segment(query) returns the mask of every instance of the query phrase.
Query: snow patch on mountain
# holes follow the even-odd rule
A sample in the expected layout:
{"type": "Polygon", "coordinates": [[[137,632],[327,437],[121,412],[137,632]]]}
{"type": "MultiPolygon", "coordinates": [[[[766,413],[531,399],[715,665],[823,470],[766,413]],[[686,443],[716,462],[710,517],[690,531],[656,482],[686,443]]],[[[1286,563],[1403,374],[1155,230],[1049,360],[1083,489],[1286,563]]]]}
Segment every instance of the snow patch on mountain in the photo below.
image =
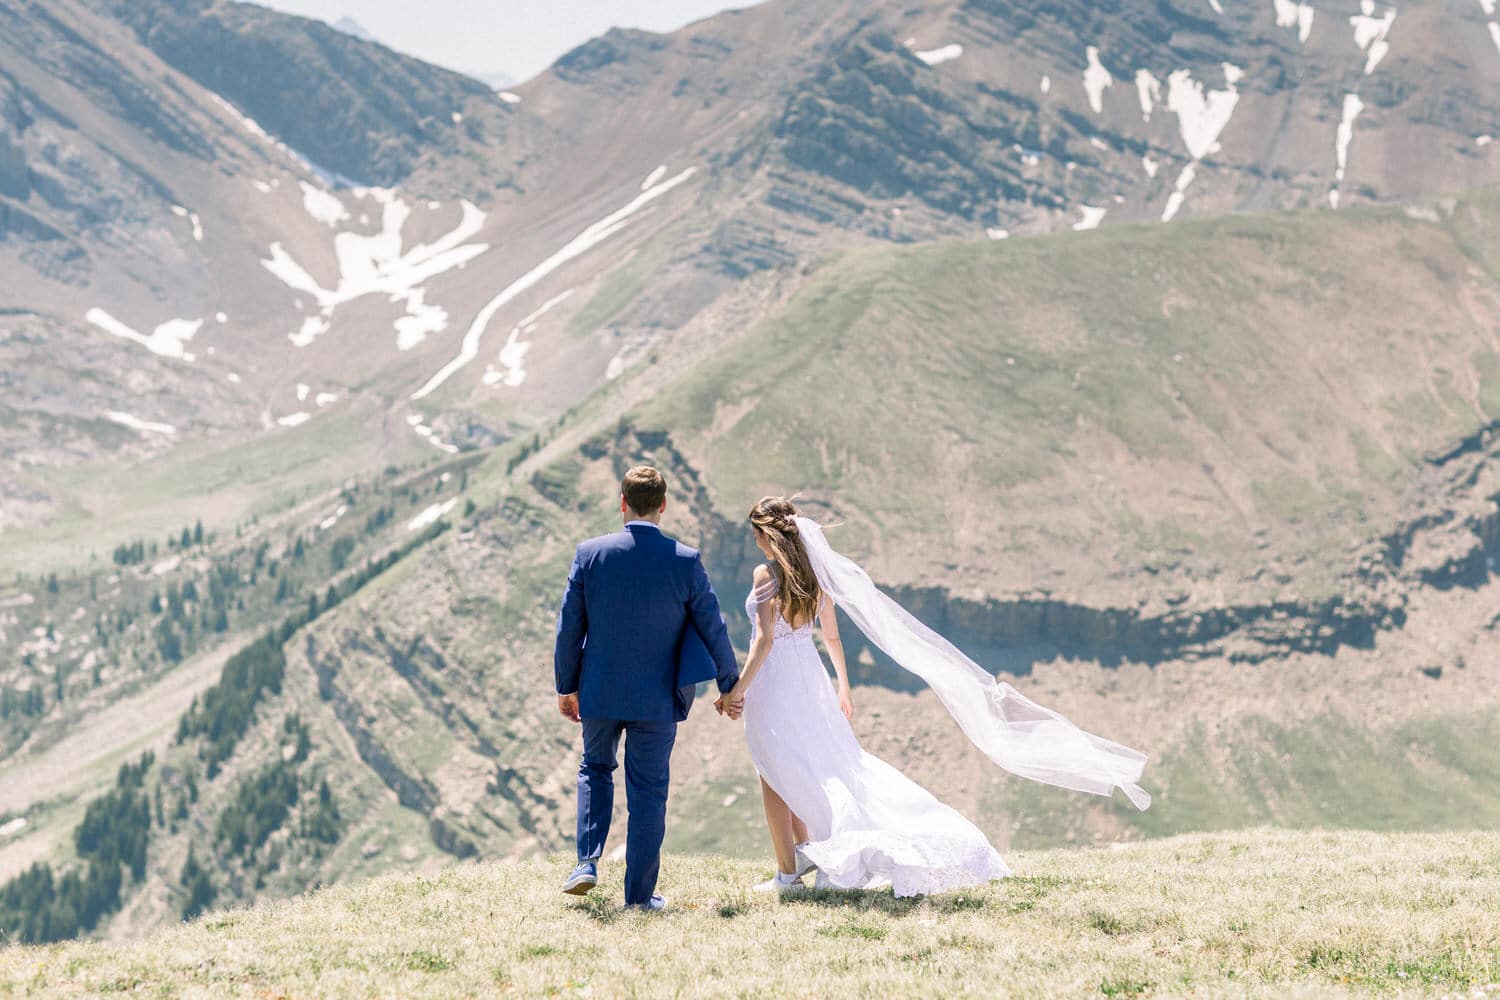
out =
{"type": "Polygon", "coordinates": [[[309,216],[316,221],[333,228],[349,217],[347,209],[339,198],[330,192],[303,181],[299,184],[303,193],[303,205],[309,216]]]}
{"type": "Polygon", "coordinates": [[[510,91],[500,91],[498,94],[499,99],[508,104],[516,104],[521,103],[522,99],[520,96],[510,91]]]}
{"type": "Polygon", "coordinates": [[[1329,194],[1330,206],[1336,210],[1339,206],[1341,195],[1341,185],[1345,175],[1348,159],[1348,153],[1352,140],[1354,122],[1365,106],[1357,94],[1350,93],[1344,99],[1341,120],[1336,133],[1335,151],[1336,159],[1335,184],[1329,194]]]}
{"type": "Polygon", "coordinates": [[[1180,210],[1185,200],[1186,192],[1196,178],[1197,166],[1197,160],[1186,165],[1179,175],[1161,218],[1164,223],[1172,220],[1180,210]]]}
{"type": "Polygon", "coordinates": [[[1099,49],[1094,46],[1087,46],[1086,51],[1087,64],[1083,76],[1083,85],[1088,97],[1090,106],[1096,115],[1102,113],[1102,97],[1104,89],[1113,85],[1113,77],[1102,65],[1099,60],[1099,49]]]}
{"type": "Polygon", "coordinates": [[[1361,0],[1361,13],[1350,17],[1349,21],[1353,28],[1355,45],[1366,54],[1365,75],[1371,74],[1389,50],[1388,36],[1397,14],[1396,8],[1392,7],[1379,17],[1374,16],[1375,4],[1372,0],[1361,0]]]}
{"type": "Polygon", "coordinates": [[[1306,44],[1311,32],[1315,11],[1310,3],[1293,0],[1273,0],[1277,26],[1285,28],[1293,28],[1297,30],[1299,42],[1306,44]]]}
{"type": "MultiPolygon", "coordinates": [[[[270,244],[270,257],[261,264],[292,289],[311,295],[319,306],[320,316],[305,318],[301,332],[290,335],[295,346],[306,347],[328,329],[339,305],[369,294],[382,294],[404,306],[404,315],[393,322],[398,348],[408,351],[431,333],[447,328],[447,312],[425,302],[424,282],[464,264],[490,249],[488,244],[466,242],[481,229],[487,215],[470,202],[462,201],[462,218],[454,228],[431,244],[418,244],[403,252],[402,231],[412,209],[391,189],[355,188],[353,194],[361,200],[373,200],[381,206],[381,230],[373,235],[339,230],[334,236],[334,250],[339,269],[338,283],[331,289],[323,286],[277,242],[270,244]]],[[[334,215],[328,204],[315,198],[315,206],[304,203],[310,214],[321,212],[326,220],[334,215]]]]}
{"type": "Polygon", "coordinates": [[[1148,122],[1157,103],[1161,102],[1161,82],[1146,69],[1137,70],[1135,80],[1140,106],[1142,111],[1143,121],[1148,122]]]}
{"type": "Polygon", "coordinates": [[[511,330],[506,341],[497,357],[497,363],[502,367],[496,371],[500,377],[497,381],[509,387],[520,387],[525,381],[524,361],[532,342],[519,340],[523,330],[519,327],[511,330]]]}
{"type": "Polygon", "coordinates": [[[86,321],[112,335],[138,343],[160,356],[186,361],[193,361],[195,356],[185,351],[185,345],[196,335],[204,320],[172,319],[158,325],[150,335],[143,334],[118,320],[101,308],[93,307],[85,315],[86,321]]]}
{"type": "Polygon", "coordinates": [[[330,327],[329,321],[322,316],[305,317],[299,330],[287,335],[294,346],[303,347],[311,345],[318,337],[327,332],[330,327]]]}
{"type": "Polygon", "coordinates": [[[457,447],[442,441],[437,435],[435,429],[425,424],[423,415],[416,413],[407,415],[406,422],[416,434],[438,449],[450,454],[458,451],[457,447]]]}
{"type": "Polygon", "coordinates": [[[144,420],[127,413],[116,411],[107,411],[105,415],[107,419],[137,431],[145,433],[151,433],[170,436],[176,433],[175,427],[169,424],[144,420]]]}
{"type": "Polygon", "coordinates": [[[571,297],[574,293],[575,289],[568,289],[545,301],[542,305],[522,319],[519,326],[528,327],[534,324],[553,309],[571,297]]]}
{"type": "Polygon", "coordinates": [[[437,521],[452,510],[457,503],[459,497],[455,496],[447,501],[431,505],[410,520],[407,525],[408,531],[416,531],[429,526],[437,521]]]}
{"type": "MultiPolygon", "coordinates": [[[[1188,189],[1196,177],[1198,163],[1205,157],[1222,149],[1219,139],[1232,117],[1239,101],[1237,85],[1244,77],[1244,70],[1232,64],[1224,62],[1221,66],[1226,86],[1224,90],[1207,90],[1202,82],[1194,80],[1189,69],[1178,70],[1169,75],[1167,107],[1178,116],[1180,133],[1192,159],[1180,173],[1161,217],[1163,222],[1171,221],[1181,209],[1188,189]]],[[[1154,176],[1154,167],[1147,167],[1148,176],[1154,176]]]]}
{"type": "Polygon", "coordinates": [[[1490,22],[1488,27],[1491,38],[1495,45],[1498,51],[1500,51],[1500,23],[1490,22]]]}
{"type": "Polygon", "coordinates": [[[652,170],[643,181],[641,185],[640,190],[644,191],[649,189],[659,182],[665,175],[667,171],[667,165],[661,164],[652,170]]]}
{"type": "Polygon", "coordinates": [[[588,227],[551,256],[504,288],[483,307],[466,332],[459,354],[435,374],[411,396],[412,400],[424,398],[477,357],[480,343],[489,324],[499,310],[527,290],[533,287],[562,266],[603,242],[626,226],[634,215],[651,202],[690,179],[696,172],[696,167],[689,167],[676,175],[640,193],[625,206],[588,227]]]}
{"type": "Polygon", "coordinates": [[[1078,206],[1083,217],[1077,222],[1073,224],[1072,229],[1076,231],[1087,231],[1098,227],[1107,213],[1107,209],[1086,205],[1078,206]]]}
{"type": "Polygon", "coordinates": [[[397,333],[397,348],[402,351],[410,350],[424,341],[430,334],[442,332],[448,328],[448,313],[442,307],[425,302],[425,289],[417,288],[406,299],[407,314],[394,320],[397,333]]]}
{"type": "Polygon", "coordinates": [[[914,55],[929,66],[934,66],[957,59],[962,56],[964,50],[962,45],[954,43],[929,50],[915,51],[914,55]]]}
{"type": "Polygon", "coordinates": [[[1045,95],[1049,93],[1051,88],[1051,82],[1050,75],[1043,75],[1040,82],[1040,90],[1045,95]]]}
{"type": "Polygon", "coordinates": [[[235,118],[244,129],[257,137],[270,140],[270,136],[258,123],[246,115],[224,98],[216,93],[210,93],[211,100],[235,118]]]}
{"type": "Polygon", "coordinates": [[[1154,179],[1159,171],[1159,163],[1148,155],[1142,157],[1142,166],[1149,179],[1154,179]]]}
{"type": "Polygon", "coordinates": [[[1231,119],[1240,97],[1236,85],[1243,76],[1243,72],[1232,64],[1224,63],[1223,68],[1227,89],[1206,91],[1203,82],[1193,80],[1191,69],[1180,69],[1169,75],[1167,107],[1178,116],[1180,133],[1191,157],[1198,160],[1221,149],[1218,139],[1231,119]]]}
{"type": "Polygon", "coordinates": [[[304,411],[301,411],[278,418],[277,423],[284,427],[295,427],[301,425],[311,418],[311,414],[304,411]]]}

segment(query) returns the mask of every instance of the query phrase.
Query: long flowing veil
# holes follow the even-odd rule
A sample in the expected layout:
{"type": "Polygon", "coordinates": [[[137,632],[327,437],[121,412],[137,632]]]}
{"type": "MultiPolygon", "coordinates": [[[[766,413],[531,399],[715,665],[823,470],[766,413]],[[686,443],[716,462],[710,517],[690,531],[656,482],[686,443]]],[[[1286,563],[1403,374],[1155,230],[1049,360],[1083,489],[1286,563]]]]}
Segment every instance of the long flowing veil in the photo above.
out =
{"type": "Polygon", "coordinates": [[[1148,809],[1152,798],[1138,784],[1147,759],[1144,754],[1082,730],[1056,712],[1036,704],[1007,683],[996,678],[882,592],[862,568],[830,547],[820,524],[801,515],[795,520],[819,585],[878,648],[929,685],[970,740],[1000,767],[1014,774],[1041,783],[1108,796],[1118,786],[1139,810],[1148,809]]]}

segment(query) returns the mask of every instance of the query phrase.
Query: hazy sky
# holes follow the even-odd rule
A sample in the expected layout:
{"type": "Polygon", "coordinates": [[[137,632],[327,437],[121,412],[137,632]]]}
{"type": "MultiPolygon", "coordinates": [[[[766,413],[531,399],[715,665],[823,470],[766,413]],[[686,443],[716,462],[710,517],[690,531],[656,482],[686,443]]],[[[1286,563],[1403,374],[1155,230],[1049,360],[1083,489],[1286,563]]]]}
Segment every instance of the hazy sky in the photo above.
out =
{"type": "Polygon", "coordinates": [[[263,5],[332,22],[348,15],[382,43],[425,60],[465,72],[506,72],[522,81],[536,75],[566,51],[613,26],[669,31],[722,10],[753,5],[749,0],[419,0],[255,0],[263,5]]]}

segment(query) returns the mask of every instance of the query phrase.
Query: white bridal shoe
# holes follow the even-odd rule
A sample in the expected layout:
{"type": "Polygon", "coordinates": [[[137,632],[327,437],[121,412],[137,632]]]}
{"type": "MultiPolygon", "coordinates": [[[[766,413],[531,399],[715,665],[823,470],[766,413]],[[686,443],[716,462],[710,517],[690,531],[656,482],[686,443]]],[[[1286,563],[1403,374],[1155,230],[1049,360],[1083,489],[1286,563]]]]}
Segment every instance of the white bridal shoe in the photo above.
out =
{"type": "Polygon", "coordinates": [[[796,874],[787,875],[779,872],[770,879],[752,887],[752,892],[765,893],[775,892],[783,894],[790,892],[805,890],[806,887],[801,880],[801,876],[796,874]]]}

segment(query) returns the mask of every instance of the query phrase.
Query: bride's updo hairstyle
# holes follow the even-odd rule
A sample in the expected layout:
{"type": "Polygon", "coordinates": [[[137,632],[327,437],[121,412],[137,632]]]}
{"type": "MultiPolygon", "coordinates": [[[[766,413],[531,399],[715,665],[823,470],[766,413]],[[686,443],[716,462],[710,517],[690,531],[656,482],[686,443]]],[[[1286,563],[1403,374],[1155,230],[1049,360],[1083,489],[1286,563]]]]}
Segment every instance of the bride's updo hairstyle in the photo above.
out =
{"type": "Polygon", "coordinates": [[[770,545],[779,578],[779,597],[783,616],[793,627],[800,627],[812,621],[821,605],[822,594],[795,521],[798,512],[790,500],[784,497],[764,497],[756,504],[748,516],[752,526],[770,545]]]}

